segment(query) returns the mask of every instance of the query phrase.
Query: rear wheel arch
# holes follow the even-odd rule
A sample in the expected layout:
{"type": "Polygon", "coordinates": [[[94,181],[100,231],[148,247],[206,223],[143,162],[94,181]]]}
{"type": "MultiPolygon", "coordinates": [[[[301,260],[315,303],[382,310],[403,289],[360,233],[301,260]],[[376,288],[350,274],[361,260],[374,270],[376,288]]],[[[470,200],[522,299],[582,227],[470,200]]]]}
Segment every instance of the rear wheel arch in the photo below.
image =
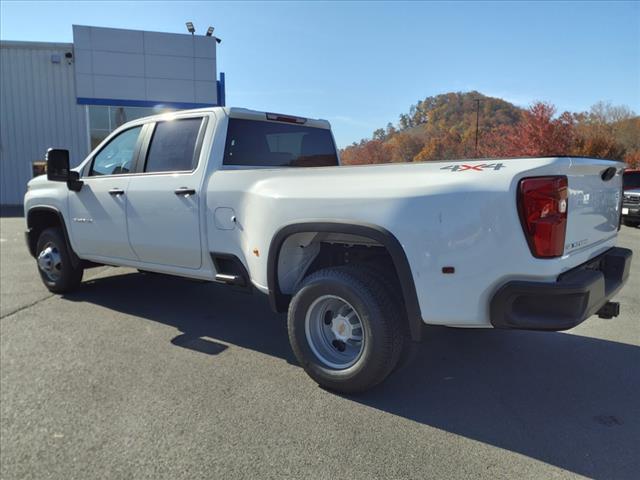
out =
{"type": "Polygon", "coordinates": [[[421,335],[422,327],[422,319],[411,268],[403,247],[394,235],[383,227],[371,224],[347,222],[304,222],[288,225],[280,229],[273,237],[269,249],[267,269],[267,280],[269,292],[269,298],[272,309],[278,312],[286,312],[291,299],[290,295],[283,293],[280,289],[278,271],[279,258],[285,241],[293,235],[303,233],[325,233],[353,235],[369,239],[385,248],[392,260],[399,282],[408,320],[408,324],[412,339],[419,340],[421,335]]]}

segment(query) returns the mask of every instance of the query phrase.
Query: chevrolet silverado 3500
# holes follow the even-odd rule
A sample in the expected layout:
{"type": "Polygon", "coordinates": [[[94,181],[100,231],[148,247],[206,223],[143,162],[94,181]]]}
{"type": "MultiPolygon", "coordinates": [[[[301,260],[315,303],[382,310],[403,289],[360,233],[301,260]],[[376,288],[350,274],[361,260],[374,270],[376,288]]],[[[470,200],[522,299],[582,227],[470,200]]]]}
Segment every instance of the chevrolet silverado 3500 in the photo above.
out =
{"type": "Polygon", "coordinates": [[[221,107],[165,114],[129,122],[112,133],[77,168],[70,168],[67,150],[51,149],[47,152],[48,173],[30,181],[25,198],[28,249],[35,259],[44,284],[54,293],[69,292],[80,285],[84,269],[102,263],[256,289],[267,295],[274,310],[287,313],[290,346],[304,369],[319,385],[341,392],[360,392],[382,381],[393,371],[410,342],[420,339],[423,325],[544,330],[568,330],[594,314],[610,318],[618,314],[619,304],[610,301],[628,278],[632,251],[615,246],[621,213],[623,163],[606,160],[562,157],[489,160],[480,159],[409,164],[341,166],[328,121],[221,107]]]}

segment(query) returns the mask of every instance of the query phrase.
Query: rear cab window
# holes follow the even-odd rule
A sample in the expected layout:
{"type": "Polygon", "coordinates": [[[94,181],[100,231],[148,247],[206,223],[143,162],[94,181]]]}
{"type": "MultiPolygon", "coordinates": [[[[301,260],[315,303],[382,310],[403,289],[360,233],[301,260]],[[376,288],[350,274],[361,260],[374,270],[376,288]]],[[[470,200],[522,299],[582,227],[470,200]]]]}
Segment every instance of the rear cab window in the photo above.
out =
{"type": "Polygon", "coordinates": [[[147,153],[144,168],[144,173],[171,172],[189,172],[195,170],[197,165],[201,142],[203,117],[194,117],[156,122],[147,153]]]}
{"type": "Polygon", "coordinates": [[[336,149],[330,130],[289,123],[243,119],[237,118],[230,118],[226,138],[223,165],[262,167],[295,167],[338,166],[338,160],[336,149]]]}

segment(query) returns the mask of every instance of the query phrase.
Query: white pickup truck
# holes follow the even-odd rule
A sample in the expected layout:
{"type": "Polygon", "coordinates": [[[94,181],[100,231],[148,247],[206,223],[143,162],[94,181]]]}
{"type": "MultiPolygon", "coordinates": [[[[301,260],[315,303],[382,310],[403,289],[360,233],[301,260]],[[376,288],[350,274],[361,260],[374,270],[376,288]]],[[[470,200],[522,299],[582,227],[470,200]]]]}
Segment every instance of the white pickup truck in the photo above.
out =
{"type": "Polygon", "coordinates": [[[47,155],[48,174],[30,181],[25,198],[27,244],[47,288],[61,294],[79,286],[84,268],[106,264],[217,282],[260,291],[268,296],[275,311],[287,312],[290,346],[306,372],[323,387],[344,392],[362,391],[382,381],[394,370],[409,342],[419,340],[424,324],[469,327],[545,330],[568,330],[594,314],[610,318],[618,314],[619,304],[609,301],[628,278],[632,251],[615,246],[621,216],[622,163],[588,158],[541,158],[457,161],[341,167],[330,128],[326,121],[233,108],[209,108],[138,119],[117,129],[76,168],[69,168],[69,151],[50,148],[47,155]]]}

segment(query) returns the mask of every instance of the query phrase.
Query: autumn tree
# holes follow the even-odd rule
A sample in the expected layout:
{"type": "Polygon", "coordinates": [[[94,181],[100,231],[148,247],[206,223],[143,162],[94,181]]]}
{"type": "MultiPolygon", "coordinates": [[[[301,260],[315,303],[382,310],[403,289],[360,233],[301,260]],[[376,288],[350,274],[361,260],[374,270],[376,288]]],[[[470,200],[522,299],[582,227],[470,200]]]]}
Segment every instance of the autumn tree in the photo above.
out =
{"type": "Polygon", "coordinates": [[[637,116],[632,118],[626,119],[616,123],[615,135],[618,140],[624,147],[626,152],[630,152],[640,150],[640,117],[637,116]]]}
{"type": "Polygon", "coordinates": [[[494,129],[483,137],[481,153],[486,156],[542,156],[563,155],[571,153],[574,139],[573,118],[567,111],[555,118],[556,109],[553,105],[545,102],[535,102],[527,111],[523,112],[521,119],[518,123],[512,126],[505,125],[494,129]]]}
{"type": "Polygon", "coordinates": [[[393,148],[389,145],[380,140],[370,140],[359,145],[355,144],[344,149],[341,153],[341,162],[346,165],[357,165],[375,163],[388,163],[392,161],[393,152],[393,148]]]}
{"type": "Polygon", "coordinates": [[[611,133],[605,133],[603,132],[590,135],[580,136],[576,139],[575,146],[572,152],[575,155],[579,156],[612,159],[621,159],[624,157],[625,149],[616,139],[611,133]]]}
{"type": "Polygon", "coordinates": [[[388,143],[392,150],[392,162],[412,162],[415,156],[421,151],[423,144],[416,136],[408,133],[397,133],[388,143]]]}
{"type": "Polygon", "coordinates": [[[626,153],[640,148],[640,119],[634,116],[633,112],[626,106],[615,106],[607,102],[598,102],[587,112],[579,113],[574,115],[575,123],[575,147],[573,152],[575,155],[614,159],[623,159],[626,153]]]}
{"type": "Polygon", "coordinates": [[[627,164],[629,168],[631,168],[640,169],[640,150],[634,150],[627,152],[624,157],[624,160],[627,164]]]}
{"type": "Polygon", "coordinates": [[[472,147],[472,137],[466,133],[460,134],[453,129],[439,136],[429,139],[422,149],[414,158],[414,162],[421,162],[433,160],[455,159],[468,157],[472,147]]]}

